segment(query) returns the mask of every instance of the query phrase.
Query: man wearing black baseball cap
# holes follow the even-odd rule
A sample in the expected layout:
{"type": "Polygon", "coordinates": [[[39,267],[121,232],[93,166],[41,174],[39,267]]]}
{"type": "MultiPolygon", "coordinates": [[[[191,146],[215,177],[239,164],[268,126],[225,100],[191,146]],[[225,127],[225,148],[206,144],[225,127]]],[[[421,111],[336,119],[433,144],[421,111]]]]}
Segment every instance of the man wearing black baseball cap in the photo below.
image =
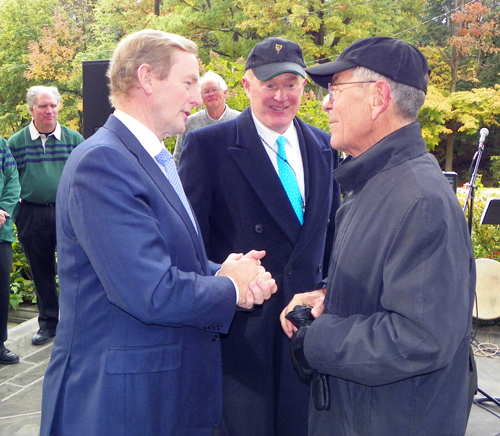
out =
{"type": "Polygon", "coordinates": [[[332,170],[337,167],[337,154],[331,151],[329,134],[305,123],[297,117],[306,80],[305,65],[301,49],[296,43],[274,36],[258,43],[248,55],[242,84],[251,104],[236,119],[190,132],[186,137],[178,170],[185,190],[197,217],[209,259],[213,261],[227,257],[227,253],[254,246],[268,251],[262,263],[275,279],[279,290],[271,300],[252,312],[237,312],[228,336],[221,337],[223,376],[223,422],[218,434],[226,436],[303,436],[307,434],[309,384],[301,379],[293,367],[289,350],[289,340],[284,336],[279,324],[279,313],[295,294],[315,289],[324,276],[332,243],[335,213],[340,203],[339,187],[333,182],[332,170]]]}
{"type": "Polygon", "coordinates": [[[337,231],[332,252],[325,298],[318,293],[298,294],[281,315],[283,329],[292,340],[295,364],[307,373],[317,371],[326,376],[330,403],[330,410],[309,409],[309,436],[436,435],[464,435],[467,426],[469,385],[473,379],[469,358],[472,312],[475,283],[475,262],[465,218],[460,205],[434,157],[428,153],[416,118],[425,99],[430,70],[426,59],[418,49],[398,39],[375,37],[357,41],[345,50],[336,61],[305,70],[314,81],[329,90],[330,99],[327,108],[332,135],[331,146],[352,155],[333,174],[347,194],[336,216],[337,231]],[[308,327],[301,327],[297,332],[284,316],[299,304],[312,306],[315,319],[308,327]]]}

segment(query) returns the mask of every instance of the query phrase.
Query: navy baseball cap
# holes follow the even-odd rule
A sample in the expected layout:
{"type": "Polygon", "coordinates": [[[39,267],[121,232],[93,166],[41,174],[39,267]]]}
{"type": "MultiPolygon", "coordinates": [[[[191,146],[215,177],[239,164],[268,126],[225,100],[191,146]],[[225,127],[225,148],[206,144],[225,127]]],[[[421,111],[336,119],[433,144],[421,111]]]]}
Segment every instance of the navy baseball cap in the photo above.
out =
{"type": "Polygon", "coordinates": [[[342,52],[335,61],[305,69],[313,81],[324,88],[328,88],[328,83],[332,83],[332,76],[337,73],[360,66],[366,68],[389,78],[397,82],[405,84],[427,92],[427,84],[425,77],[431,70],[424,55],[416,47],[398,39],[386,37],[374,37],[358,40],[342,52]]]}
{"type": "Polygon", "coordinates": [[[286,73],[294,73],[306,78],[306,75],[304,70],[306,66],[301,49],[298,44],[278,37],[272,37],[259,42],[250,52],[246,61],[245,70],[251,69],[257,78],[261,81],[267,81],[279,74],[286,73]]]}

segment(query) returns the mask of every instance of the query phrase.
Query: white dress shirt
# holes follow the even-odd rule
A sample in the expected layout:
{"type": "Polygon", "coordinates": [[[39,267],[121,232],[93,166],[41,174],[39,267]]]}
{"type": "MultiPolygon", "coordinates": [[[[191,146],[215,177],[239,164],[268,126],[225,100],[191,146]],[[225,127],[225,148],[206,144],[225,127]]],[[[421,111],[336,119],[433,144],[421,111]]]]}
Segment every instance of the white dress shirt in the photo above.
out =
{"type": "Polygon", "coordinates": [[[282,134],[273,131],[266,127],[252,114],[258,135],[261,137],[263,145],[278,175],[277,155],[278,153],[278,148],[276,141],[279,136],[283,136],[286,138],[285,149],[288,161],[295,174],[304,205],[305,205],[305,191],[304,172],[302,159],[298,137],[296,129],[292,121],[288,129],[282,134]]]}

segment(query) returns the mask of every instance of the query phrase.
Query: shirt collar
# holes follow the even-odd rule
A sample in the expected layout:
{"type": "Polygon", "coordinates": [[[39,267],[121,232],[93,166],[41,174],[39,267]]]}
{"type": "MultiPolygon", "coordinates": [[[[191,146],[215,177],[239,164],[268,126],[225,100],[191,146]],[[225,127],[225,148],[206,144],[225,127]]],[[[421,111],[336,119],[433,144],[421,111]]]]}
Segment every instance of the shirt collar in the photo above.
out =
{"type": "Polygon", "coordinates": [[[143,147],[148,153],[153,158],[160,153],[161,150],[165,148],[163,142],[158,140],[158,138],[151,130],[131,116],[122,111],[115,109],[114,114],[131,132],[137,139],[143,147]]]}
{"type": "Polygon", "coordinates": [[[277,133],[266,127],[257,119],[252,112],[252,116],[258,135],[268,144],[274,148],[276,141],[279,136],[284,136],[287,140],[290,145],[294,148],[300,149],[298,142],[298,138],[295,126],[293,120],[288,128],[283,134],[277,133]]]}
{"type": "Polygon", "coordinates": [[[226,113],[228,107],[226,103],[224,110],[221,116],[216,120],[210,117],[210,115],[209,115],[207,110],[205,108],[205,112],[208,118],[213,121],[218,121],[222,119],[226,113]]]}
{"type": "MultiPolygon", "coordinates": [[[[34,120],[32,119],[29,125],[29,129],[31,140],[33,141],[39,138],[40,134],[36,128],[34,124],[34,120]]],[[[53,135],[57,140],[61,140],[61,127],[59,123],[60,122],[56,122],[56,127],[54,131],[49,135],[47,136],[53,135]]]]}

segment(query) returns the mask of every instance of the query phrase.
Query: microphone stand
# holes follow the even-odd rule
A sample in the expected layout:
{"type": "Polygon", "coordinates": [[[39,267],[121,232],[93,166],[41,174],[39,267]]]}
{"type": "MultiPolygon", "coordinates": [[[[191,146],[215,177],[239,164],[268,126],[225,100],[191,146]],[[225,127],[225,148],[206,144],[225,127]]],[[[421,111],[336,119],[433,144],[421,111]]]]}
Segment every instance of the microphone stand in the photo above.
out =
{"type": "Polygon", "coordinates": [[[473,208],[475,195],[476,185],[476,179],[480,161],[484,150],[484,145],[483,141],[479,141],[478,150],[475,155],[471,166],[474,165],[474,168],[470,178],[469,185],[468,194],[464,203],[463,209],[464,213],[467,211],[467,207],[469,207],[468,212],[468,224],[469,234],[472,235],[473,208]],[[473,162],[475,158],[475,163],[473,162]]]}
{"type": "MultiPolygon", "coordinates": [[[[474,168],[470,177],[468,194],[464,203],[463,211],[465,215],[468,206],[468,227],[470,236],[472,237],[473,210],[476,186],[475,184],[480,161],[484,150],[484,139],[486,136],[481,135],[478,145],[478,150],[474,156],[471,164],[474,168]]],[[[490,401],[500,407],[500,403],[497,398],[492,397],[482,390],[476,385],[477,391],[486,397],[474,401],[478,403],[486,402],[490,401]]],[[[475,362],[471,362],[477,372],[475,362]]]]}

